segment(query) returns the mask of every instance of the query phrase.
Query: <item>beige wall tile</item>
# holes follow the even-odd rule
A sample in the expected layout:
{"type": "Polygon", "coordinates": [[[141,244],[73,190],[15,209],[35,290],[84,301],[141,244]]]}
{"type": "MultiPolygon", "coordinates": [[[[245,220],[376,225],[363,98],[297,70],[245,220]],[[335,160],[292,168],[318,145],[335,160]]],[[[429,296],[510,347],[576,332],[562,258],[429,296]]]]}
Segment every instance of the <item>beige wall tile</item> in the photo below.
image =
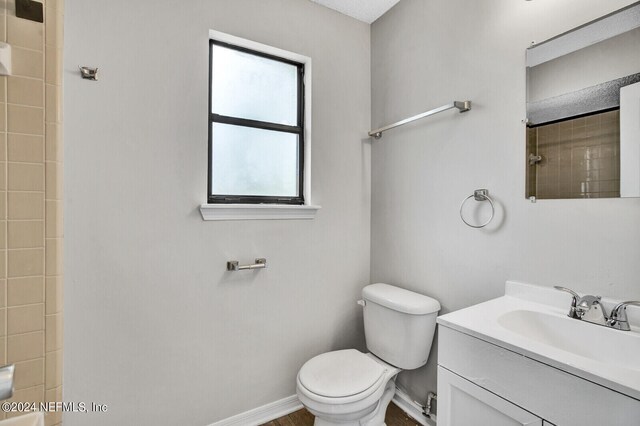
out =
{"type": "Polygon", "coordinates": [[[14,105],[9,105],[7,113],[8,119],[8,131],[14,133],[20,133],[38,135],[44,135],[44,109],[42,108],[14,105]]]}
{"type": "Polygon", "coordinates": [[[0,219],[4,220],[5,219],[7,218],[7,208],[6,210],[7,202],[7,197],[8,195],[6,191],[0,191],[0,219]]]}
{"type": "Polygon", "coordinates": [[[6,312],[7,314],[7,308],[1,308],[0,311],[0,336],[5,336],[8,334],[7,325],[7,317],[6,312]]]}
{"type": "Polygon", "coordinates": [[[7,271],[9,277],[20,277],[44,275],[44,249],[18,249],[16,250],[8,250],[8,260],[7,271]]]}
{"type": "Polygon", "coordinates": [[[6,141],[7,137],[6,133],[0,133],[0,161],[6,161],[7,156],[5,150],[6,152],[6,141]]]}
{"type": "Polygon", "coordinates": [[[58,9],[62,7],[63,0],[45,0],[45,2],[44,2],[46,7],[51,8],[58,9]]]}
{"type": "Polygon", "coordinates": [[[46,64],[45,75],[45,82],[49,84],[62,85],[62,49],[51,46],[46,46],[45,51],[46,64]]]}
{"type": "Polygon", "coordinates": [[[7,276],[6,257],[7,250],[0,250],[0,276],[5,277],[7,276]]]}
{"type": "MultiPolygon", "coordinates": [[[[51,426],[60,425],[62,420],[62,411],[52,411],[45,414],[45,426],[51,426]]],[[[58,402],[63,402],[62,390],[62,386],[57,388],[48,390],[45,391],[45,398],[47,401],[58,402]]]]}
{"type": "MultiPolygon", "coordinates": [[[[7,129],[6,122],[6,103],[2,102],[1,104],[0,102],[0,131],[4,131],[7,129]]],[[[7,100],[3,97],[0,101],[5,101],[7,100]]]]}
{"type": "Polygon", "coordinates": [[[63,401],[62,388],[61,386],[51,389],[47,389],[45,392],[45,400],[49,402],[59,402],[63,401]]]}
{"type": "Polygon", "coordinates": [[[33,221],[9,221],[7,229],[8,237],[8,248],[12,249],[19,248],[36,248],[44,246],[44,221],[38,220],[33,221]]]}
{"type": "Polygon", "coordinates": [[[44,28],[43,24],[24,19],[21,19],[14,16],[7,16],[7,42],[12,45],[42,51],[44,46],[44,28]]]}
{"type": "MultiPolygon", "coordinates": [[[[7,284],[6,283],[6,279],[1,279],[0,282],[0,307],[6,307],[6,288],[7,284]]],[[[2,352],[2,345],[0,345],[0,352],[2,352]]]]}
{"type": "Polygon", "coordinates": [[[63,192],[62,166],[60,163],[47,161],[45,164],[46,170],[46,181],[45,183],[46,189],[45,193],[46,199],[57,199],[61,201],[63,192]]]}
{"type": "Polygon", "coordinates": [[[62,386],[58,386],[58,387],[54,389],[50,389],[46,391],[47,399],[48,397],[47,401],[52,401],[56,402],[58,401],[62,401],[62,386]]]}
{"type": "Polygon", "coordinates": [[[0,337],[0,363],[5,366],[8,362],[7,363],[6,346],[6,342],[7,338],[5,337],[0,337]]]}
{"type": "Polygon", "coordinates": [[[49,315],[61,312],[63,308],[63,280],[61,276],[52,276],[50,277],[46,277],[45,282],[45,314],[49,315]]]}
{"type": "Polygon", "coordinates": [[[16,162],[44,162],[44,138],[40,136],[17,134],[8,133],[7,150],[7,154],[9,161],[16,162]]]}
{"type": "Polygon", "coordinates": [[[45,256],[45,270],[47,276],[60,275],[63,271],[63,240],[60,238],[55,238],[53,239],[46,239],[45,248],[46,249],[45,256]]]}
{"type": "Polygon", "coordinates": [[[44,331],[38,331],[38,332],[16,335],[7,337],[7,362],[11,363],[43,357],[44,357],[44,346],[45,342],[44,331]]]}
{"type": "Polygon", "coordinates": [[[42,79],[44,75],[44,56],[42,52],[18,47],[12,47],[12,73],[16,76],[22,76],[42,79]]]}
{"type": "Polygon", "coordinates": [[[0,41],[5,42],[6,42],[6,17],[4,14],[0,16],[0,41]]]}
{"type": "Polygon", "coordinates": [[[44,205],[44,192],[9,192],[7,196],[8,202],[8,219],[44,219],[45,212],[44,205]]]}
{"type": "Polygon", "coordinates": [[[45,389],[49,390],[60,386],[62,383],[62,351],[55,351],[46,353],[46,370],[45,385],[45,389]]]}
{"type": "Polygon", "coordinates": [[[63,39],[63,27],[61,17],[60,19],[61,12],[55,8],[49,7],[45,7],[45,44],[57,47],[62,47],[63,39]]]}
{"type": "Polygon", "coordinates": [[[55,123],[46,123],[45,133],[46,159],[48,161],[52,161],[63,162],[62,125],[55,123]]]}
{"type": "MultiPolygon", "coordinates": [[[[15,391],[13,397],[7,401],[14,402],[26,402],[39,404],[44,401],[44,384],[41,385],[15,391]]],[[[15,417],[24,414],[20,412],[12,412],[8,413],[7,417],[15,417]]]]}
{"type": "Polygon", "coordinates": [[[38,304],[7,308],[7,333],[10,335],[27,333],[42,330],[44,329],[44,303],[38,304]]]}
{"type": "Polygon", "coordinates": [[[45,189],[44,174],[44,165],[40,164],[20,163],[8,163],[8,189],[12,191],[41,191],[45,189]]]}
{"type": "Polygon", "coordinates": [[[57,86],[49,84],[46,84],[45,95],[45,121],[49,122],[62,123],[61,86],[57,86]]]}
{"type": "Polygon", "coordinates": [[[46,238],[59,238],[63,236],[63,214],[62,210],[63,206],[63,202],[60,200],[46,200],[46,221],[45,226],[46,234],[46,238]]]}
{"type": "Polygon", "coordinates": [[[47,315],[45,318],[45,352],[48,352],[57,350],[62,349],[62,313],[57,313],[59,314],[47,315]]]}
{"type": "Polygon", "coordinates": [[[7,289],[8,306],[15,306],[40,303],[44,302],[45,295],[44,284],[44,277],[27,277],[23,278],[12,278],[8,280],[7,289]]]}
{"type": "Polygon", "coordinates": [[[45,364],[45,358],[39,358],[33,360],[21,362],[15,364],[14,385],[16,390],[28,388],[44,384],[45,364]]]}
{"type": "Polygon", "coordinates": [[[7,167],[5,162],[0,162],[0,190],[7,190],[6,174],[5,172],[7,167]]]}
{"type": "Polygon", "coordinates": [[[10,76],[8,79],[7,102],[11,104],[15,104],[38,107],[44,107],[44,84],[42,80],[31,78],[15,76],[10,76]]]}
{"type": "MultiPolygon", "coordinates": [[[[13,48],[13,77],[0,77],[0,168],[0,201],[0,309],[5,309],[0,315],[2,334],[9,334],[4,344],[0,340],[0,359],[4,347],[7,361],[18,362],[16,373],[16,397],[20,400],[41,401],[47,396],[53,400],[62,400],[62,336],[62,276],[56,275],[62,273],[62,163],[63,158],[62,129],[62,48],[63,37],[62,0],[45,0],[45,25],[16,18],[10,12],[8,17],[0,16],[0,40],[6,31],[6,38],[13,48]],[[57,274],[45,278],[44,273],[57,274]],[[3,243],[10,248],[3,251],[3,243]],[[7,273],[10,279],[3,280],[7,273]],[[5,136],[5,130],[12,134],[5,136]]],[[[62,422],[60,412],[46,415],[46,425],[53,425],[62,422]]]]}

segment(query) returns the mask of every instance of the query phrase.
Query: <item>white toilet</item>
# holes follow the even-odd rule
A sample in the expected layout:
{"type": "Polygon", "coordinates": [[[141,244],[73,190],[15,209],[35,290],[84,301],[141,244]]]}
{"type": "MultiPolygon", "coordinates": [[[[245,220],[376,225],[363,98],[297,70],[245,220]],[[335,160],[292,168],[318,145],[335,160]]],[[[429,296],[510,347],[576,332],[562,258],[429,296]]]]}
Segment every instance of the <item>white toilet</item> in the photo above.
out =
{"type": "Polygon", "coordinates": [[[299,371],[297,378],[297,395],[304,406],[316,417],[314,426],[340,425],[345,426],[383,426],[386,409],[395,392],[395,378],[400,371],[418,368],[426,364],[435,331],[437,313],[440,309],[440,302],[429,297],[393,286],[379,283],[367,286],[362,290],[363,300],[358,302],[363,308],[365,334],[367,349],[371,352],[366,354],[354,349],[340,350],[319,355],[306,362],[299,371]]]}

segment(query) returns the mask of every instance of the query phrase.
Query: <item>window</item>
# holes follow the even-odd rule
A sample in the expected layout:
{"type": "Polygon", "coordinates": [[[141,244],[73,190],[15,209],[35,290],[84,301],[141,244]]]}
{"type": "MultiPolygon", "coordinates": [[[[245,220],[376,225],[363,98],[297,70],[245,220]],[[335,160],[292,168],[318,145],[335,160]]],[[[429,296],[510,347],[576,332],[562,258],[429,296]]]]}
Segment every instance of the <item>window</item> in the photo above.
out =
{"type": "Polygon", "coordinates": [[[208,203],[213,204],[305,204],[304,184],[305,136],[305,64],[291,59],[213,38],[210,42],[209,150],[208,203]]]}

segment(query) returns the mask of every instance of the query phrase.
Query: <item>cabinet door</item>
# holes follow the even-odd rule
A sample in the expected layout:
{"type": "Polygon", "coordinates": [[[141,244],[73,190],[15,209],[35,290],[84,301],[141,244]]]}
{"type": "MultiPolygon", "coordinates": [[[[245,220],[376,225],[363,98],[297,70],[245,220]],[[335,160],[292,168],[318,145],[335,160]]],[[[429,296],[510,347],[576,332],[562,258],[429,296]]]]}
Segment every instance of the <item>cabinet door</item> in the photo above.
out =
{"type": "Polygon", "coordinates": [[[438,410],[437,417],[439,426],[543,426],[543,421],[527,411],[455,374],[444,368],[438,366],[438,410]]]}

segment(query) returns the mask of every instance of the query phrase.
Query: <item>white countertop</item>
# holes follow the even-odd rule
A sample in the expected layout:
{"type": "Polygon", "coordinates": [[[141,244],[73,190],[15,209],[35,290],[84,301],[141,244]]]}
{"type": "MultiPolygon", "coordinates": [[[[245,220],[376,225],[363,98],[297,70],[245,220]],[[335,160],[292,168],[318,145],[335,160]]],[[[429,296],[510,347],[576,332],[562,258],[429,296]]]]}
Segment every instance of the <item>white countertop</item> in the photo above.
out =
{"type": "MultiPolygon", "coordinates": [[[[632,331],[621,331],[567,317],[571,296],[548,287],[542,287],[509,281],[506,285],[505,296],[438,317],[439,324],[504,348],[606,387],[640,401],[640,329],[637,325],[640,318],[640,309],[633,307],[627,308],[632,331]]],[[[615,301],[604,299],[603,303],[608,313],[615,301]]]]}

